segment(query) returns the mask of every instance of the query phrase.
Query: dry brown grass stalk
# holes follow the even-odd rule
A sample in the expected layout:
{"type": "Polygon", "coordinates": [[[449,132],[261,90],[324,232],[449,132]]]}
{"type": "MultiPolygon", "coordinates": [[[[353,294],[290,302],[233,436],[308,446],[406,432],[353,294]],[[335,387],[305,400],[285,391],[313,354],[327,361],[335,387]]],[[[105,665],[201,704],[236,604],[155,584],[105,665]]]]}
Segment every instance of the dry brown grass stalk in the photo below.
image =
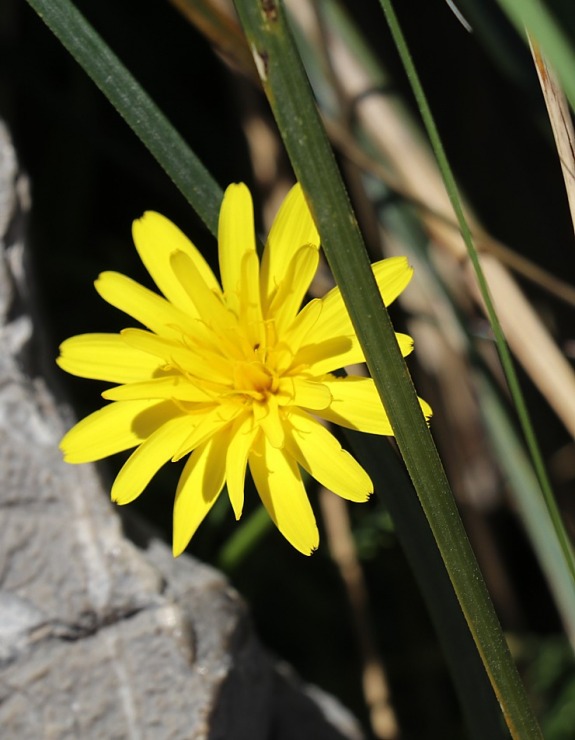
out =
{"type": "Polygon", "coordinates": [[[323,488],[319,498],[330,553],[344,584],[352,615],[360,657],[362,662],[362,682],[365,701],[369,711],[371,728],[374,736],[380,740],[397,740],[399,736],[399,729],[394,709],[392,704],[386,675],[382,660],[377,649],[375,636],[369,613],[369,603],[368,591],[353,539],[346,502],[323,488]]]}
{"type": "Polygon", "coordinates": [[[533,38],[529,36],[529,43],[542,90],[550,121],[562,170],[572,221],[575,229],[575,134],[569,106],[566,98],[554,72],[550,67],[533,38]]]}

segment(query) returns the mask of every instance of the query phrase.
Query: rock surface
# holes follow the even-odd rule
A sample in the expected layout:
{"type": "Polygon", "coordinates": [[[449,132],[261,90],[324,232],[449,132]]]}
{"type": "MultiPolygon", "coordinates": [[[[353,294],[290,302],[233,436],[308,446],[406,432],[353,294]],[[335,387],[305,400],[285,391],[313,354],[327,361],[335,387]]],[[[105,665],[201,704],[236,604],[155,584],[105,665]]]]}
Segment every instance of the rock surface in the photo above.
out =
{"type": "Polygon", "coordinates": [[[129,739],[317,740],[361,737],[356,721],[332,699],[299,683],[277,667],[257,642],[244,604],[218,572],[185,556],[175,562],[164,544],[150,536],[141,549],[127,539],[93,466],[65,466],[56,446],[67,424],[44,381],[23,371],[22,359],[29,355],[32,321],[25,308],[26,285],[22,268],[25,180],[19,175],[15,155],[5,128],[0,125],[0,724],[2,739],[129,739]]]}

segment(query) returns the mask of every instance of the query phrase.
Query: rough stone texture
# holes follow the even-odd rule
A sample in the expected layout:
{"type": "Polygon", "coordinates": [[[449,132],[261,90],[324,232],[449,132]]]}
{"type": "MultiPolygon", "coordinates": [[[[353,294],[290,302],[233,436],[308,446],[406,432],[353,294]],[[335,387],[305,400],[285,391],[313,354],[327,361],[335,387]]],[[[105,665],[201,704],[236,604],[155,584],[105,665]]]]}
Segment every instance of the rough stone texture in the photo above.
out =
{"type": "Polygon", "coordinates": [[[5,128],[0,124],[0,729],[2,739],[134,739],[325,740],[362,737],[354,720],[332,699],[314,689],[304,687],[271,661],[257,642],[242,601],[218,572],[184,556],[175,562],[166,546],[149,535],[142,549],[129,542],[92,466],[70,466],[63,464],[57,445],[66,425],[52,395],[41,378],[31,378],[22,369],[22,359],[29,355],[32,322],[25,308],[26,287],[22,265],[26,181],[18,174],[16,158],[5,128]]]}

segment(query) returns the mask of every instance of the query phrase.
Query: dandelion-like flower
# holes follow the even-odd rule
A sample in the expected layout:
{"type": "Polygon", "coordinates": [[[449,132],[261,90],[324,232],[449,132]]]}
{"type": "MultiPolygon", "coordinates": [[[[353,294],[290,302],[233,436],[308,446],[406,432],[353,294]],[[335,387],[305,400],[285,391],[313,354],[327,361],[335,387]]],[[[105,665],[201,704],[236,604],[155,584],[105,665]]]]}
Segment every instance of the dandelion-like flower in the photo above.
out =
{"type": "MultiPolygon", "coordinates": [[[[334,376],[334,370],[365,360],[338,288],[300,308],[319,263],[319,237],[299,184],[293,187],[281,206],[268,237],[261,262],[257,254],[251,194],[243,183],[228,186],[220,211],[218,241],[221,285],[196,247],[167,218],[150,211],[133,224],[133,237],[139,255],[163,297],[116,272],[103,272],[94,284],[100,296],[147,328],[127,328],[118,334],[100,333],[75,336],[62,343],[59,366],[71,374],[117,384],[101,395],[111,403],[80,421],[64,437],[60,445],[67,463],[84,463],[134,448],[112,485],[111,496],[120,505],[135,500],[164,463],[188,457],[177,485],[173,516],[173,553],[180,555],[226,485],[236,519],[242,515],[245,476],[248,465],[263,505],[283,535],[298,551],[309,555],[319,544],[317,525],[301,476],[302,468],[326,487],[347,500],[362,502],[373,492],[369,475],[329,432],[321,420],[370,433],[392,435],[392,428],[371,378],[334,376]]],[[[372,266],[385,304],[389,305],[409,283],[412,272],[405,258],[390,258],[372,266]]],[[[412,340],[407,335],[396,334],[403,355],[412,350],[412,340]]],[[[424,413],[431,414],[428,405],[421,401],[424,413]]]]}

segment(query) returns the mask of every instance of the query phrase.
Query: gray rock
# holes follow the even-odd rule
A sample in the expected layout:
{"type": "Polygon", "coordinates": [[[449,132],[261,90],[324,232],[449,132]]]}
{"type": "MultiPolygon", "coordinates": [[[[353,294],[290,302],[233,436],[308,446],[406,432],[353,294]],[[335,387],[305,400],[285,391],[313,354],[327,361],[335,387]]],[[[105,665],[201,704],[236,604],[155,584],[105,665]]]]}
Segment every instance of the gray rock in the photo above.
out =
{"type": "Polygon", "coordinates": [[[93,465],[71,466],[63,463],[57,445],[69,421],[70,412],[58,407],[46,383],[21,369],[32,334],[32,321],[24,308],[26,285],[22,262],[26,191],[6,129],[0,124],[0,549],[0,723],[2,739],[135,739],[315,740],[362,737],[355,720],[329,696],[299,684],[289,672],[274,664],[258,643],[242,600],[220,573],[185,556],[175,562],[165,544],[148,536],[146,548],[139,548],[127,539],[93,465]]]}

